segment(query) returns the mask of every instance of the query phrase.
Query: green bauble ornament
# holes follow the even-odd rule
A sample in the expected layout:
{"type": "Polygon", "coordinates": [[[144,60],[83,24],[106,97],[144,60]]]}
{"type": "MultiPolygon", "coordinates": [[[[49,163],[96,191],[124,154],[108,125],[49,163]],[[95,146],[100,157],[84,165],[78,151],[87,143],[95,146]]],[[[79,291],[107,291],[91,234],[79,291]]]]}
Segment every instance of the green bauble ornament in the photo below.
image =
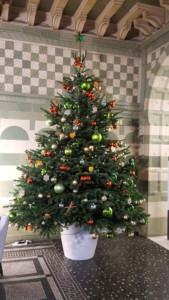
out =
{"type": "Polygon", "coordinates": [[[103,216],[106,217],[110,217],[112,215],[113,211],[111,207],[105,207],[102,212],[103,216]]]}
{"type": "Polygon", "coordinates": [[[112,232],[108,232],[107,234],[107,238],[112,239],[114,236],[112,232]]]}
{"type": "Polygon", "coordinates": [[[53,126],[54,122],[52,118],[50,118],[45,121],[47,122],[45,122],[47,126],[53,126]]]}
{"type": "Polygon", "coordinates": [[[71,155],[72,154],[72,150],[68,148],[66,149],[65,150],[65,155],[71,155]]]}
{"type": "Polygon", "coordinates": [[[52,144],[51,147],[52,150],[56,150],[58,147],[58,145],[56,144],[52,144]]]}
{"type": "Polygon", "coordinates": [[[90,83],[88,81],[86,84],[86,90],[89,90],[90,88],[90,83]]]}
{"type": "Polygon", "coordinates": [[[71,108],[72,106],[72,104],[67,101],[64,101],[64,108],[67,109],[71,108]]]}
{"type": "Polygon", "coordinates": [[[82,82],[81,84],[81,88],[82,90],[86,90],[87,88],[87,83],[86,82],[82,82]]]}
{"type": "Polygon", "coordinates": [[[47,168],[43,168],[41,171],[41,175],[43,175],[47,174],[48,170],[47,168]]]}
{"type": "Polygon", "coordinates": [[[54,191],[59,194],[60,193],[62,193],[63,192],[65,188],[63,184],[59,183],[54,186],[54,191]]]}
{"type": "Polygon", "coordinates": [[[100,142],[102,139],[102,137],[100,133],[94,133],[92,136],[92,140],[95,141],[100,142]]]}
{"type": "Polygon", "coordinates": [[[105,118],[109,119],[110,118],[110,114],[109,113],[105,113],[104,115],[104,119],[105,118]]]}

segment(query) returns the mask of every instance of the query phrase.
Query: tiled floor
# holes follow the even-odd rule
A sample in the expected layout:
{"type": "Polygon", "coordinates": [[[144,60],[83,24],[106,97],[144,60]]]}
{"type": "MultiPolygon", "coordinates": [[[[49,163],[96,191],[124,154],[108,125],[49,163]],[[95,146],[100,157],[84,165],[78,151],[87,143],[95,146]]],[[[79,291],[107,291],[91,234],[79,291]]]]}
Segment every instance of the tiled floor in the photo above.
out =
{"type": "Polygon", "coordinates": [[[155,237],[149,237],[149,239],[163,247],[168,250],[169,250],[169,239],[168,241],[167,236],[157,236],[155,237]]]}

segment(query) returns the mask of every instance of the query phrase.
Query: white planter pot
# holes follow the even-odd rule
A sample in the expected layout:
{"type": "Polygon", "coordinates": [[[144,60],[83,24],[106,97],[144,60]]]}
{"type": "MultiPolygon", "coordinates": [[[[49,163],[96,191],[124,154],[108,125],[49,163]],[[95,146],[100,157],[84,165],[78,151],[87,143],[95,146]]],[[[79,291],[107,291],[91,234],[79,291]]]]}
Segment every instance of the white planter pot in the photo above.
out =
{"type": "Polygon", "coordinates": [[[84,230],[82,227],[76,227],[75,225],[71,225],[68,229],[64,228],[63,227],[63,231],[61,231],[61,239],[64,253],[65,257],[66,257],[73,260],[85,260],[90,259],[94,256],[98,240],[98,238],[94,239],[91,238],[89,232],[84,230]]]}

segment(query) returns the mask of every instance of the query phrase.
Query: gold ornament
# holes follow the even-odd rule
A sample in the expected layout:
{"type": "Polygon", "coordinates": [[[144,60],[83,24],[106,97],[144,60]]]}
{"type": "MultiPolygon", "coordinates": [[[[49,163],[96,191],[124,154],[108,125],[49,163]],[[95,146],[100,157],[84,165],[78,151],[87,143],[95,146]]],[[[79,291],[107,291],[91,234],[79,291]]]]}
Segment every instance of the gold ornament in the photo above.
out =
{"type": "Polygon", "coordinates": [[[61,120],[61,122],[66,122],[66,118],[64,117],[62,117],[61,120]]]}
{"type": "Polygon", "coordinates": [[[136,226],[136,222],[135,221],[131,221],[131,224],[132,226],[136,226]]]}
{"type": "Polygon", "coordinates": [[[94,82],[94,87],[98,87],[97,88],[99,87],[99,83],[98,82],[94,82]]]}
{"type": "Polygon", "coordinates": [[[113,147],[112,145],[111,150],[112,152],[116,152],[116,147],[113,147]]]}
{"type": "Polygon", "coordinates": [[[36,161],[35,167],[38,168],[38,166],[43,165],[43,162],[41,161],[36,161]]]}
{"type": "Polygon", "coordinates": [[[59,103],[58,102],[58,100],[56,99],[52,102],[55,104],[59,103]]]}
{"type": "Polygon", "coordinates": [[[89,172],[93,172],[94,168],[95,167],[91,166],[89,168],[89,172]]]}
{"type": "Polygon", "coordinates": [[[90,151],[94,151],[94,147],[95,146],[91,145],[88,147],[90,151]]]}
{"type": "Polygon", "coordinates": [[[89,152],[89,148],[87,147],[85,147],[83,148],[84,152],[89,152]]]}
{"type": "Polygon", "coordinates": [[[93,231],[90,235],[91,238],[93,239],[97,239],[98,237],[98,235],[94,232],[93,231]]]}
{"type": "Polygon", "coordinates": [[[70,133],[70,138],[74,138],[76,134],[74,133],[70,133]]]}
{"type": "Polygon", "coordinates": [[[101,200],[102,198],[102,201],[106,201],[107,200],[107,196],[103,195],[105,196],[102,196],[101,200]]]}

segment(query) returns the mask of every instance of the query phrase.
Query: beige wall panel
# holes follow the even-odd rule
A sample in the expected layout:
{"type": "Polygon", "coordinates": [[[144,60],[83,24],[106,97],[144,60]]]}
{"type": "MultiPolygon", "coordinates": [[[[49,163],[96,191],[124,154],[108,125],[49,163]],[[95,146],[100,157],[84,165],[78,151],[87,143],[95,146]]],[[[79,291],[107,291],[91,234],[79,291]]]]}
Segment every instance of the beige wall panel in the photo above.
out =
{"type": "Polygon", "coordinates": [[[148,213],[150,214],[150,218],[156,218],[167,217],[167,201],[163,201],[161,202],[149,202],[148,205],[148,213]]]}

